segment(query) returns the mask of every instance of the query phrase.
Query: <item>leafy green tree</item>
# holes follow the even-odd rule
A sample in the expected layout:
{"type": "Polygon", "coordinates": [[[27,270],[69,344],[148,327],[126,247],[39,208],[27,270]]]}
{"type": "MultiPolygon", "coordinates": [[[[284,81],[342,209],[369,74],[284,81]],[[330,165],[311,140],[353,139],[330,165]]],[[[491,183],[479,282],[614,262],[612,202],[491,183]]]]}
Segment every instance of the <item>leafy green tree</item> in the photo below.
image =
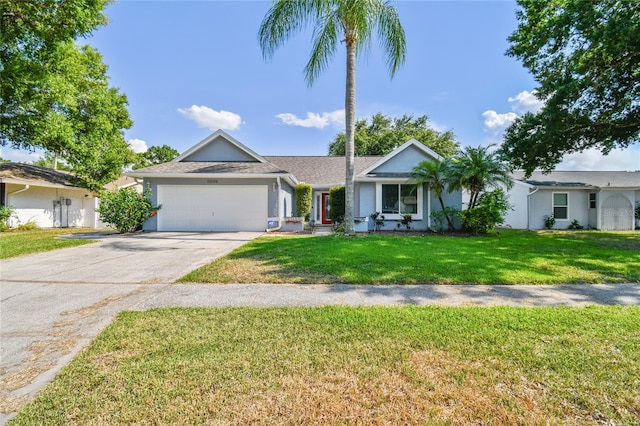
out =
{"type": "Polygon", "coordinates": [[[356,118],[356,92],[355,88],[356,68],[356,57],[358,53],[366,50],[376,29],[381,45],[387,56],[387,64],[392,77],[405,59],[405,35],[396,9],[387,2],[382,0],[275,0],[261,24],[259,32],[260,45],[265,56],[271,57],[279,46],[310,23],[314,26],[311,56],[305,68],[305,78],[309,86],[327,66],[340,43],[344,43],[346,50],[345,136],[346,142],[345,233],[349,235],[355,234],[354,210],[354,137],[356,118]]]}
{"type": "Polygon", "coordinates": [[[107,2],[103,0],[82,1],[78,0],[59,1],[54,0],[0,2],[1,23],[0,40],[2,47],[0,51],[0,143],[19,149],[31,150],[38,148],[58,154],[72,169],[80,184],[92,190],[98,190],[104,184],[118,177],[124,165],[134,163],[133,154],[123,136],[123,131],[132,125],[126,106],[127,98],[108,84],[107,69],[99,53],[93,48],[76,44],[75,39],[88,35],[97,26],[107,22],[102,12],[107,2]]]}
{"type": "Polygon", "coordinates": [[[59,159],[56,154],[46,151],[45,154],[36,161],[31,163],[36,166],[50,168],[54,169],[59,170],[71,171],[71,167],[67,165],[64,161],[59,159]]]}
{"type": "Polygon", "coordinates": [[[169,162],[180,155],[178,151],[167,145],[163,145],[161,146],[151,146],[145,152],[137,154],[137,160],[132,169],[138,169],[162,163],[169,162]]]}
{"type": "Polygon", "coordinates": [[[625,148],[640,140],[640,86],[639,82],[640,59],[640,1],[602,0],[592,1],[576,0],[517,0],[521,8],[517,13],[519,27],[509,38],[511,45],[507,54],[521,60],[538,82],[537,95],[546,105],[536,114],[528,113],[516,121],[507,129],[502,150],[514,167],[523,168],[528,176],[537,168],[550,172],[561,160],[564,154],[578,152],[588,148],[597,148],[605,154],[615,148],[625,148]]]}
{"type": "Polygon", "coordinates": [[[141,195],[133,187],[128,187],[111,191],[102,191],[100,200],[100,204],[97,210],[102,221],[113,226],[121,233],[129,233],[141,229],[145,221],[157,214],[161,206],[153,207],[151,200],[151,192],[148,188],[141,195]]]}
{"type": "MultiPolygon", "coordinates": [[[[390,118],[381,113],[377,113],[368,119],[357,120],[355,127],[355,156],[378,155],[386,155],[412,138],[419,141],[443,157],[451,157],[458,148],[458,144],[452,131],[440,132],[430,127],[428,117],[425,115],[415,118],[411,115],[404,115],[399,118],[390,118]]],[[[340,131],[329,145],[329,155],[341,156],[345,154],[345,133],[340,131]]]]}
{"type": "Polygon", "coordinates": [[[478,199],[477,205],[473,208],[459,212],[462,219],[463,228],[475,234],[485,234],[497,225],[504,223],[504,218],[507,212],[511,207],[508,202],[508,197],[502,188],[497,188],[492,191],[484,193],[478,199]]]}
{"type": "Polygon", "coordinates": [[[444,191],[451,179],[451,172],[452,162],[447,159],[436,159],[434,160],[426,160],[419,163],[412,171],[412,177],[410,182],[417,184],[423,184],[427,185],[438,199],[442,212],[447,223],[448,230],[454,230],[454,224],[450,214],[450,209],[447,209],[443,200],[442,195],[444,191]]]}
{"type": "Polygon", "coordinates": [[[511,188],[513,184],[510,174],[510,169],[507,163],[503,161],[496,151],[492,151],[492,146],[479,146],[477,147],[466,147],[456,155],[451,163],[449,181],[451,190],[460,189],[466,189],[470,194],[470,200],[468,209],[473,209],[476,205],[480,196],[487,188],[496,186],[501,183],[507,188],[511,188]]]}

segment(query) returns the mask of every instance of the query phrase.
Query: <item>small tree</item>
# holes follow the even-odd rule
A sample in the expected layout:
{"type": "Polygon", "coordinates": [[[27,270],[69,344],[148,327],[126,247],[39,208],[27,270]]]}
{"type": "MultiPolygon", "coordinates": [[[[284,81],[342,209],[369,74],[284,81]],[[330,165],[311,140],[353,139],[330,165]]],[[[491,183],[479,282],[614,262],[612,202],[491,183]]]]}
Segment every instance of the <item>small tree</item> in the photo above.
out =
{"type": "Polygon", "coordinates": [[[303,217],[308,220],[310,215],[312,200],[312,186],[308,184],[299,184],[295,187],[296,207],[296,216],[303,217]]]}
{"type": "Polygon", "coordinates": [[[329,191],[330,196],[331,216],[332,221],[334,225],[343,223],[345,215],[345,187],[341,186],[331,187],[329,191]]]}
{"type": "Polygon", "coordinates": [[[496,225],[504,223],[504,217],[506,213],[511,207],[507,201],[508,196],[500,187],[490,192],[484,193],[480,195],[474,208],[463,211],[459,213],[462,220],[463,228],[474,234],[486,234],[489,230],[494,228],[496,225]]]}
{"type": "Polygon", "coordinates": [[[114,191],[106,191],[101,194],[100,205],[97,210],[102,221],[113,226],[121,233],[133,232],[140,229],[146,220],[155,215],[161,206],[153,207],[151,200],[151,192],[148,188],[140,195],[133,187],[119,189],[114,191]]]}

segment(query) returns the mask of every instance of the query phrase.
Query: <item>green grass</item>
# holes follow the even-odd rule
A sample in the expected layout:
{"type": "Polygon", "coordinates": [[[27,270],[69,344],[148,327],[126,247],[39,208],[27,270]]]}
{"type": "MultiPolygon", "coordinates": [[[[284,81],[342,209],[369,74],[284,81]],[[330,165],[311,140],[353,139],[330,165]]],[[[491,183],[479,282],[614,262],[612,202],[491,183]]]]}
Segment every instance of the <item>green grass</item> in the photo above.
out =
{"type": "Polygon", "coordinates": [[[640,282],[640,232],[601,232],[597,231],[555,232],[502,231],[481,237],[461,237],[369,234],[348,238],[341,236],[322,236],[262,237],[209,264],[181,278],[180,282],[303,283],[408,284],[427,283],[450,284],[470,283],[489,284],[539,284],[640,282]]]}
{"type": "Polygon", "coordinates": [[[48,387],[13,420],[14,425],[48,424],[508,424],[638,424],[640,405],[640,307],[541,308],[349,307],[295,308],[160,309],[143,312],[123,312],[48,387]]]}
{"type": "Polygon", "coordinates": [[[17,230],[4,231],[0,233],[0,259],[4,259],[17,256],[81,245],[96,242],[93,240],[59,239],[57,236],[75,233],[83,233],[93,231],[93,229],[85,228],[57,228],[55,229],[17,230]]]}

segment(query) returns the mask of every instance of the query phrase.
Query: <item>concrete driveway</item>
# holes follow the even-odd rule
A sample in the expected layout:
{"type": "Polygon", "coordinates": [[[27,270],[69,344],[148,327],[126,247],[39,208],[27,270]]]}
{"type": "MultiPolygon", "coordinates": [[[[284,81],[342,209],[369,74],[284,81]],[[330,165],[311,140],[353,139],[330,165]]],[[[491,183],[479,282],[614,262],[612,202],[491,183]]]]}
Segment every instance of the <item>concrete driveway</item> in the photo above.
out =
{"type": "Polygon", "coordinates": [[[233,233],[173,233],[153,232],[125,236],[97,234],[82,235],[88,238],[94,237],[101,238],[100,242],[93,244],[10,259],[2,262],[1,277],[2,281],[98,284],[111,283],[130,283],[148,284],[172,282],[189,272],[225,254],[255,238],[262,233],[241,232],[233,233]]]}
{"type": "Polygon", "coordinates": [[[0,424],[4,424],[42,388],[123,309],[129,309],[145,301],[185,274],[250,241],[261,234],[240,232],[236,233],[145,233],[128,236],[106,235],[87,235],[102,240],[92,244],[4,260],[0,262],[0,424]]]}

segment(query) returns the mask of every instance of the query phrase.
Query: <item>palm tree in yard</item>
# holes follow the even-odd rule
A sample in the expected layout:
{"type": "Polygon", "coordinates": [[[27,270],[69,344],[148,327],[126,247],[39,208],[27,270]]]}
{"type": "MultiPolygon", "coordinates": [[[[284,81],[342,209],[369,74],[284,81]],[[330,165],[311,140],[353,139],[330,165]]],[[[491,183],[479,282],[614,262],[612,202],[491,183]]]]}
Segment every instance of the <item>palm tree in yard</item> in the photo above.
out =
{"type": "Polygon", "coordinates": [[[508,190],[513,186],[513,182],[510,176],[510,169],[506,163],[500,160],[497,154],[490,149],[494,146],[489,146],[467,147],[455,156],[451,168],[451,189],[467,189],[470,194],[469,210],[475,207],[481,193],[488,188],[503,184],[508,190]]]}
{"type": "Polygon", "coordinates": [[[454,224],[447,211],[443,200],[442,195],[450,179],[451,160],[442,158],[444,159],[436,159],[432,161],[428,160],[420,162],[412,171],[412,176],[410,182],[417,184],[423,184],[427,185],[439,201],[442,211],[447,222],[448,230],[454,230],[454,224]]]}
{"type": "Polygon", "coordinates": [[[327,66],[340,43],[344,43],[346,48],[346,83],[345,106],[346,137],[345,222],[345,233],[351,235],[355,233],[354,222],[354,139],[356,116],[356,56],[368,47],[375,29],[387,57],[387,64],[392,77],[405,60],[405,35],[396,10],[389,2],[381,0],[275,0],[261,24],[259,32],[260,45],[265,57],[271,57],[284,42],[309,24],[313,25],[313,44],[310,58],[304,69],[306,82],[310,86],[318,76],[327,66]]]}

